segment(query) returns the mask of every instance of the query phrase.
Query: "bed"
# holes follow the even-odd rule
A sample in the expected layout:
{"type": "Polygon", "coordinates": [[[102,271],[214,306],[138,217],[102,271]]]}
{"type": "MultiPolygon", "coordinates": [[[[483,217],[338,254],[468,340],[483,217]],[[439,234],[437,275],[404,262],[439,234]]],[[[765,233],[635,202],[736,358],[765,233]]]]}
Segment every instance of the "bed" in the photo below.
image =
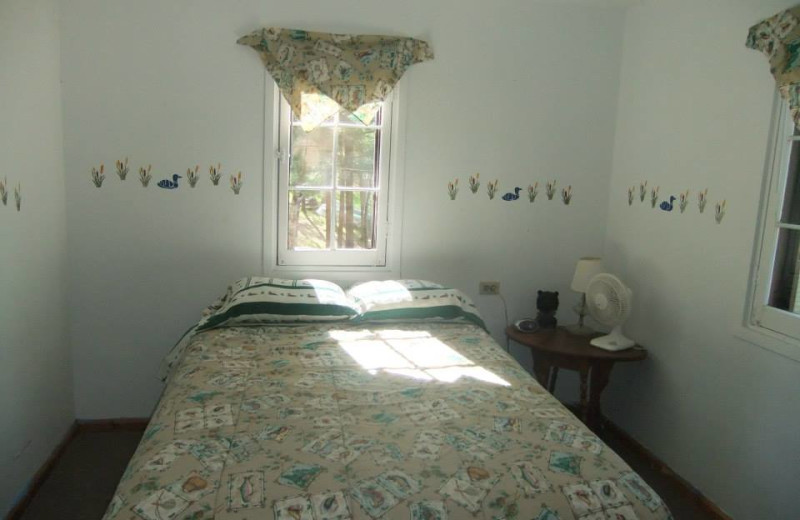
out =
{"type": "Polygon", "coordinates": [[[314,309],[319,300],[332,301],[323,290],[296,286],[295,297],[279,288],[287,282],[249,278],[235,285],[211,308],[199,326],[186,335],[169,359],[168,383],[137,450],[121,480],[104,518],[145,520],[254,519],[330,520],[393,518],[430,519],[459,518],[562,520],[619,520],[672,518],[664,503],[647,484],[539,384],[490,338],[470,301],[460,293],[428,282],[400,283],[410,301],[418,300],[425,310],[394,305],[371,307],[352,293],[332,299],[352,309],[335,319],[314,309]],[[296,307],[288,316],[275,309],[304,292],[311,303],[288,302],[296,307]],[[283,302],[258,306],[264,290],[283,302]],[[229,312],[245,304],[247,310],[229,312]]]}

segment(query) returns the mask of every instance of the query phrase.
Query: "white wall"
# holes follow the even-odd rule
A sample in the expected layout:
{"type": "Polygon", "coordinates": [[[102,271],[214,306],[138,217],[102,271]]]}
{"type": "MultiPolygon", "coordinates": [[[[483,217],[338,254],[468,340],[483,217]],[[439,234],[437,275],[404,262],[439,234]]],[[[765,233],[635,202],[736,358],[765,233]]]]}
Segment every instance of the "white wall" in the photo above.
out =
{"type": "Polygon", "coordinates": [[[650,350],[650,359],[640,366],[616,369],[605,402],[612,418],[735,518],[795,518],[797,514],[797,483],[800,479],[800,364],[740,339],[763,172],[774,90],[766,57],[743,46],[749,26],[795,3],[787,0],[673,1],[646,0],[628,11],[625,28],[623,62],[604,258],[633,288],[636,303],[626,331],[650,350]],[[628,208],[625,189],[644,180],[660,185],[663,196],[691,188],[693,201],[685,214],[666,213],[637,202],[628,208]],[[695,204],[696,190],[708,187],[710,200],[705,215],[700,215],[695,204]],[[713,204],[727,198],[728,214],[719,226],[713,220],[713,204]]]}
{"type": "Polygon", "coordinates": [[[0,178],[7,177],[10,184],[22,183],[22,212],[16,212],[13,192],[9,195],[7,207],[0,204],[0,415],[0,516],[4,516],[23,491],[24,487],[65,434],[73,420],[72,372],[65,311],[66,237],[61,118],[58,12],[56,1],[48,0],[4,0],[0,5],[0,155],[0,178]]]}
{"type": "MultiPolygon", "coordinates": [[[[271,85],[255,52],[234,43],[239,36],[265,25],[345,32],[402,34],[429,40],[437,59],[411,68],[403,82],[406,125],[402,276],[441,280],[476,296],[478,280],[500,280],[513,318],[533,314],[535,288],[563,291],[561,320],[571,320],[574,297],[567,288],[577,257],[601,252],[608,195],[621,48],[623,10],[520,0],[492,4],[480,1],[310,1],[172,1],[74,0],[64,13],[62,31],[63,88],[65,104],[65,147],[71,267],[70,315],[74,348],[77,416],[83,418],[149,415],[162,387],[154,378],[159,360],[204,307],[236,277],[260,272],[262,244],[262,179],[273,182],[273,169],[262,170],[264,147],[264,99],[271,99],[271,85]],[[213,161],[244,172],[246,186],[236,198],[225,185],[214,189],[204,178],[195,190],[185,187],[173,192],[139,186],[133,171],[124,183],[111,172],[99,191],[89,182],[90,167],[128,155],[134,168],[152,162],[159,179],[198,163],[205,170],[213,161]],[[467,192],[467,177],[478,170],[484,183],[498,177],[501,195],[512,188],[556,177],[560,186],[572,183],[575,195],[571,206],[545,201],[508,203],[467,192]],[[462,191],[455,203],[448,200],[445,183],[459,176],[462,191]]],[[[477,299],[497,339],[502,338],[503,314],[499,298],[477,299]]]]}

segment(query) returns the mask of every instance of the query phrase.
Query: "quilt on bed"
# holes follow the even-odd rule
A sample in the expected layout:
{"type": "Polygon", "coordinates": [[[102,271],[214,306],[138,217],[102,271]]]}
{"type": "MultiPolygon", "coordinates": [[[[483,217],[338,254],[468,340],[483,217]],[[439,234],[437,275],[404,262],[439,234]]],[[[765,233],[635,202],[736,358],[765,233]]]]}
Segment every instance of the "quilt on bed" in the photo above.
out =
{"type": "Polygon", "coordinates": [[[339,323],[292,326],[240,327],[209,330],[194,336],[174,369],[158,407],[106,513],[105,519],[167,520],[232,519],[317,520],[383,518],[424,519],[465,518],[545,520],[670,519],[668,508],[645,482],[526,373],[480,327],[462,323],[386,324],[379,325],[339,323]]]}

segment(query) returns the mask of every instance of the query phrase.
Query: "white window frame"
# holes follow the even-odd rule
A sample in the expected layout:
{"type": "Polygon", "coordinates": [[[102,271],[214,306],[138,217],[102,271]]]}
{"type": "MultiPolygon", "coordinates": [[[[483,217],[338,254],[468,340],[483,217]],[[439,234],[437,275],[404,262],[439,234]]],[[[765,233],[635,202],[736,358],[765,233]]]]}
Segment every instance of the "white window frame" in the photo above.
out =
{"type": "Polygon", "coordinates": [[[793,142],[800,141],[800,136],[794,136],[794,123],[790,117],[787,103],[776,93],[772,121],[772,126],[765,168],[760,211],[754,254],[754,263],[751,277],[750,296],[747,307],[746,328],[763,334],[760,339],[749,337],[745,333],[745,339],[754,339],[754,343],[794,359],[800,360],[800,315],[767,305],[772,281],[780,228],[800,229],[798,225],[780,223],[784,201],[784,196],[793,142]]]}
{"type": "Polygon", "coordinates": [[[283,143],[288,142],[289,118],[290,111],[287,103],[269,76],[265,74],[265,150],[273,150],[264,156],[264,171],[268,173],[264,183],[262,265],[264,274],[286,277],[307,277],[317,273],[344,281],[398,277],[400,273],[400,260],[403,206],[402,194],[403,188],[405,115],[402,110],[402,80],[396,84],[384,109],[384,125],[388,130],[382,130],[380,193],[378,203],[376,251],[289,251],[286,246],[287,231],[285,223],[288,212],[288,197],[281,197],[280,192],[288,190],[288,151],[281,148],[283,143]],[[298,254],[306,259],[297,259],[298,254]]]}

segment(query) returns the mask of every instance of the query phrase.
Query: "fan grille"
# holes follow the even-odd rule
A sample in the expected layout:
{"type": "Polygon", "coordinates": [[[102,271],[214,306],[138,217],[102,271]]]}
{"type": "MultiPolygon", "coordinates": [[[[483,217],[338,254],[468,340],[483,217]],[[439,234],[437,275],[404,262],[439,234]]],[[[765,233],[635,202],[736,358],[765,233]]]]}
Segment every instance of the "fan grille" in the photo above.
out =
{"type": "Polygon", "coordinates": [[[617,277],[606,273],[595,275],[589,283],[586,294],[589,313],[595,320],[606,325],[615,325],[624,321],[630,312],[631,293],[617,277]]]}

